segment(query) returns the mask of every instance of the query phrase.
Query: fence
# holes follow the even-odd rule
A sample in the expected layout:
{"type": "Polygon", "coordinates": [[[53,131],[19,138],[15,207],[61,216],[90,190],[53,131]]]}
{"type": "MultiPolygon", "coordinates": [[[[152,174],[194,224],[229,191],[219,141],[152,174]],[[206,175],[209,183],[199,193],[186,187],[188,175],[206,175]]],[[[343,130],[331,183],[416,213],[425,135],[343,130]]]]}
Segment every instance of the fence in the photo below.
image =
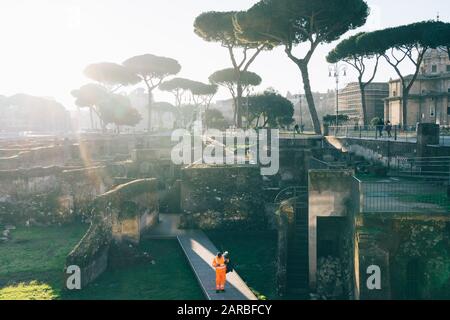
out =
{"type": "MultiPolygon", "coordinates": [[[[344,125],[342,126],[329,126],[329,135],[337,137],[350,138],[390,140],[394,141],[413,142],[417,142],[417,133],[416,126],[410,126],[402,127],[393,125],[390,134],[385,130],[385,126],[370,126],[348,125],[344,125]]],[[[439,145],[443,146],[450,146],[450,127],[442,126],[440,129],[439,145]]]]}
{"type": "Polygon", "coordinates": [[[297,199],[297,203],[298,202],[302,200],[305,205],[307,203],[308,187],[306,186],[292,186],[284,189],[279,192],[276,196],[274,202],[276,204],[280,204],[284,201],[294,198],[304,198],[302,199],[297,199]]]}
{"type": "Polygon", "coordinates": [[[299,133],[294,130],[286,130],[280,129],[279,133],[279,137],[281,138],[288,139],[298,139],[304,137],[315,136],[316,134],[312,131],[304,131],[299,133]]]}
{"type": "Polygon", "coordinates": [[[440,145],[445,146],[450,146],[450,127],[441,127],[440,130],[440,145]]]}
{"type": "Polygon", "coordinates": [[[405,157],[395,157],[390,163],[390,174],[396,176],[407,176],[417,178],[423,178],[431,180],[437,180],[450,181],[450,156],[448,157],[415,157],[411,158],[405,157]]]}
{"type": "Polygon", "coordinates": [[[450,214],[450,193],[447,185],[440,183],[427,183],[415,181],[393,181],[385,182],[361,181],[357,179],[359,184],[360,198],[360,213],[420,213],[424,214],[433,213],[443,213],[450,214]]]}
{"type": "Polygon", "coordinates": [[[397,141],[412,142],[417,142],[417,131],[415,126],[404,126],[406,127],[393,126],[390,132],[386,131],[384,126],[372,126],[347,125],[343,126],[329,126],[329,134],[338,137],[352,138],[369,139],[380,139],[397,141]]]}
{"type": "Polygon", "coordinates": [[[318,159],[314,157],[311,157],[309,163],[309,169],[313,169],[334,170],[344,169],[348,167],[346,164],[342,162],[326,162],[318,159]]]}

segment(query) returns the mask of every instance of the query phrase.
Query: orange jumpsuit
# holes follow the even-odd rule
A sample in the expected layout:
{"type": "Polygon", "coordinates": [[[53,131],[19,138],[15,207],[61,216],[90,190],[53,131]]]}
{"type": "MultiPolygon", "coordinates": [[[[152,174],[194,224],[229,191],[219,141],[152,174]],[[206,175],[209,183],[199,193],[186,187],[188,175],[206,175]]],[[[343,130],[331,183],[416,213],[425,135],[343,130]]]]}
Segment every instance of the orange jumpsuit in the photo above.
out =
{"type": "Polygon", "coordinates": [[[224,257],[220,257],[220,258],[216,256],[213,261],[212,264],[216,271],[216,290],[223,290],[225,289],[226,277],[226,270],[225,259],[224,257]]]}

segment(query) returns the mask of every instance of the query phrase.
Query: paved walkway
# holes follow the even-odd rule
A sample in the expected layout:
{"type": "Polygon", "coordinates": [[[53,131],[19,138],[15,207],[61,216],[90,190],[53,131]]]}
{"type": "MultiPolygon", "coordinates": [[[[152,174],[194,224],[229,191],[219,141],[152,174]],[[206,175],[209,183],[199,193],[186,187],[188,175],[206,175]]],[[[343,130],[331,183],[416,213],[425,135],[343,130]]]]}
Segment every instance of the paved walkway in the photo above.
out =
{"type": "Polygon", "coordinates": [[[182,230],[178,229],[179,215],[173,214],[160,214],[160,223],[156,226],[148,230],[144,236],[147,239],[165,239],[176,238],[181,246],[205,295],[208,300],[257,300],[257,298],[242,279],[235,271],[227,274],[227,283],[225,293],[215,293],[215,271],[211,265],[215,255],[219,251],[202,230],[182,230]]]}
{"type": "Polygon", "coordinates": [[[183,235],[187,232],[186,230],[178,229],[179,222],[180,216],[179,214],[159,214],[159,223],[148,230],[143,236],[143,238],[148,239],[175,239],[178,235],[183,235]]]}
{"type": "Polygon", "coordinates": [[[204,293],[208,300],[257,300],[256,296],[252,292],[236,272],[227,273],[227,278],[226,293],[216,293],[215,288],[215,271],[211,265],[215,255],[218,251],[214,245],[202,231],[193,230],[186,234],[177,237],[180,244],[183,249],[194,272],[201,286],[204,293]]]}

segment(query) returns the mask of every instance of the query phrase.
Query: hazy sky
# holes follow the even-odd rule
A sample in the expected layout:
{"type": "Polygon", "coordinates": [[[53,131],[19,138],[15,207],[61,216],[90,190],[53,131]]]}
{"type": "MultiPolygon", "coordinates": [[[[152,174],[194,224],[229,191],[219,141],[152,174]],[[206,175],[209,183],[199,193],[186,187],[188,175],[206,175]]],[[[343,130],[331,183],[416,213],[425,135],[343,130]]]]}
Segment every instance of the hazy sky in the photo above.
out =
{"type": "MultiPolygon", "coordinates": [[[[193,33],[192,23],[200,12],[212,10],[220,11],[246,9],[257,0],[55,0],[0,0],[0,10],[1,49],[0,54],[0,94],[11,95],[19,92],[52,97],[64,103],[69,108],[73,108],[73,100],[70,95],[70,91],[89,81],[83,76],[82,71],[87,64],[104,61],[121,62],[134,55],[149,53],[176,58],[182,65],[180,76],[205,82],[213,71],[231,66],[227,52],[218,44],[205,42],[193,33]]],[[[367,24],[362,30],[370,30],[428,19],[434,19],[439,11],[442,21],[450,21],[450,0],[368,0],[372,13],[367,24]]],[[[260,55],[251,69],[262,76],[263,82],[259,90],[273,86],[282,93],[303,91],[300,75],[297,68],[285,55],[280,48],[260,55]]],[[[329,88],[334,88],[334,81],[328,77],[328,65],[325,60],[326,54],[334,44],[319,47],[310,65],[311,80],[314,91],[325,91],[329,88]]],[[[387,81],[394,74],[386,66],[378,75],[377,80],[387,81]]],[[[156,99],[170,99],[169,95],[157,94],[156,99]]],[[[221,90],[217,98],[227,98],[226,91],[221,90]]],[[[350,72],[345,81],[353,81],[354,77],[350,72]]]]}

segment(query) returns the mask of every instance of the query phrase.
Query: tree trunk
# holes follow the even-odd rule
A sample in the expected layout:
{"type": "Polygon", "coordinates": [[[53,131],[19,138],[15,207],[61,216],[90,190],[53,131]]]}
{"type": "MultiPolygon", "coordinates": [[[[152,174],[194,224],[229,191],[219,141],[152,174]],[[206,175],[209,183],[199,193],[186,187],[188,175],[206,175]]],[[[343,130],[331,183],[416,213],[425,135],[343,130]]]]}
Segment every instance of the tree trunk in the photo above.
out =
{"type": "Polygon", "coordinates": [[[159,116],[160,130],[162,131],[164,128],[164,124],[163,113],[160,113],[159,116]]]}
{"type": "Polygon", "coordinates": [[[152,126],[152,91],[148,85],[148,123],[147,128],[148,132],[151,132],[152,126]]]}
{"type": "Polygon", "coordinates": [[[100,120],[102,131],[102,133],[106,133],[107,131],[106,125],[107,126],[103,120],[100,120]]]}
{"type": "Polygon", "coordinates": [[[233,97],[233,125],[236,125],[237,121],[237,98],[235,97],[233,97]]]}
{"type": "Polygon", "coordinates": [[[94,126],[93,113],[92,107],[89,108],[90,113],[90,117],[91,129],[94,130],[94,126]]]}
{"type": "Polygon", "coordinates": [[[320,123],[317,112],[315,106],[315,104],[313,96],[311,89],[308,70],[308,64],[306,63],[299,62],[297,64],[301,72],[303,80],[304,86],[305,96],[307,101],[313,127],[315,133],[317,134],[321,134],[321,130],[320,123]]]}
{"type": "Polygon", "coordinates": [[[405,88],[403,88],[402,101],[402,124],[404,130],[408,125],[407,114],[407,109],[409,97],[409,89],[405,88]]]}
{"type": "Polygon", "coordinates": [[[242,128],[242,101],[243,89],[241,84],[240,81],[239,81],[237,85],[237,92],[236,115],[237,119],[236,120],[236,124],[237,128],[242,128]]]}
{"type": "Polygon", "coordinates": [[[105,123],[101,116],[101,113],[94,108],[92,109],[97,116],[99,120],[102,131],[102,133],[106,133],[106,128],[107,124],[105,124],[105,123]]]}
{"type": "Polygon", "coordinates": [[[361,101],[362,111],[363,121],[363,125],[367,126],[369,123],[369,121],[367,113],[366,94],[365,93],[365,86],[360,82],[361,101]]]}

